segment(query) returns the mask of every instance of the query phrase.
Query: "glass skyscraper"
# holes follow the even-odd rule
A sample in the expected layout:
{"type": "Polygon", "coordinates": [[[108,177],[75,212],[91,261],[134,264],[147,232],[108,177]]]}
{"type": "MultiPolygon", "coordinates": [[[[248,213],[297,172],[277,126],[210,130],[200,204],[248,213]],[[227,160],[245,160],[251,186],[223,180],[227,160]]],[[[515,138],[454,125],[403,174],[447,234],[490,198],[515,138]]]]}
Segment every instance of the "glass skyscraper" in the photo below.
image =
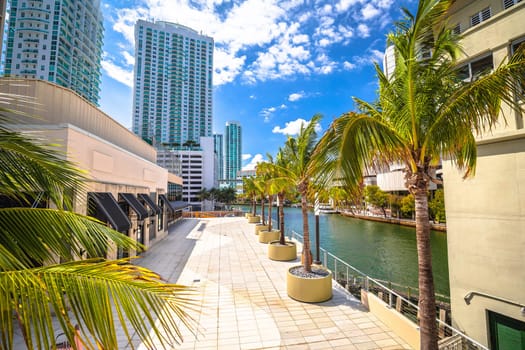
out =
{"type": "Polygon", "coordinates": [[[185,146],[197,147],[200,137],[212,137],[212,93],[213,55],[214,43],[213,38],[199,34],[197,31],[178,24],[159,21],[155,23],[139,20],[135,27],[135,63],[132,130],[141,137],[151,140],[154,145],[166,144],[176,148],[185,146]]]}
{"type": "Polygon", "coordinates": [[[216,176],[218,180],[220,180],[224,179],[224,150],[223,135],[221,134],[214,134],[214,149],[217,159],[217,165],[216,176]]]}
{"type": "Polygon", "coordinates": [[[94,104],[98,106],[101,80],[101,61],[103,41],[103,19],[99,0],[86,1],[76,0],[11,0],[10,4],[6,50],[5,75],[25,78],[46,80],[71,89],[94,104]]]}
{"type": "Polygon", "coordinates": [[[230,180],[232,184],[233,184],[237,177],[237,172],[242,169],[242,132],[240,123],[235,121],[228,121],[226,124],[224,138],[224,176],[225,180],[230,180]]]}

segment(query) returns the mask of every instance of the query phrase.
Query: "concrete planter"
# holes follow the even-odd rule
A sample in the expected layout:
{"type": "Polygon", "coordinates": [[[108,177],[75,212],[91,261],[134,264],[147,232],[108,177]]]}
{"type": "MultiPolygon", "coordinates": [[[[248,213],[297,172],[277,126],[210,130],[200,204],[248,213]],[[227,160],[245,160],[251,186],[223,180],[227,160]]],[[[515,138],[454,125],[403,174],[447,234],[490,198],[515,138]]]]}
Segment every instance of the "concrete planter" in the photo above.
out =
{"type": "Polygon", "coordinates": [[[289,297],[298,301],[312,303],[324,302],[332,298],[332,275],[331,271],[323,268],[316,265],[312,265],[312,272],[323,272],[323,274],[314,274],[310,277],[304,277],[293,273],[294,269],[302,268],[302,264],[298,266],[294,266],[289,269],[287,273],[287,292],[289,297]]]}
{"type": "Polygon", "coordinates": [[[278,240],[280,235],[280,231],[278,230],[266,231],[268,230],[261,230],[263,231],[259,231],[259,241],[260,243],[264,243],[266,244],[272,241],[278,240]]]}
{"type": "Polygon", "coordinates": [[[281,245],[278,240],[269,242],[268,247],[268,255],[269,259],[279,261],[289,261],[297,259],[297,248],[295,243],[290,241],[285,241],[285,245],[281,245]]]}
{"type": "Polygon", "coordinates": [[[245,213],[245,218],[248,218],[253,216],[253,214],[248,212],[249,213],[245,213]]]}
{"type": "Polygon", "coordinates": [[[248,223],[259,223],[260,221],[260,216],[258,215],[254,216],[252,216],[248,217],[248,223]]]}
{"type": "Polygon", "coordinates": [[[269,227],[268,225],[257,224],[254,226],[255,230],[254,230],[256,235],[258,235],[260,231],[267,231],[269,227]]]}

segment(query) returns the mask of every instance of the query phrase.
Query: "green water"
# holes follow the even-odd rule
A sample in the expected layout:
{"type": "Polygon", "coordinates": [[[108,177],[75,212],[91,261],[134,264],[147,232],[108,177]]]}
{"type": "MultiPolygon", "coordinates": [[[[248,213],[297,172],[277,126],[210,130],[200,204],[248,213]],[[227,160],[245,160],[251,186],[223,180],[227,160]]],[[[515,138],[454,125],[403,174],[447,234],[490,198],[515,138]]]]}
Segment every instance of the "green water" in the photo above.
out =
{"type": "MultiPolygon", "coordinates": [[[[415,232],[414,228],[345,217],[335,214],[320,215],[320,242],[322,247],[371,277],[396,283],[404,286],[417,287],[417,253],[415,232]]],[[[436,293],[449,296],[447,245],[446,233],[435,231],[431,231],[432,258],[436,293]]],[[[302,218],[300,208],[285,208],[285,232],[293,230],[302,235],[302,218]]],[[[310,233],[312,240],[312,250],[315,260],[315,223],[314,214],[309,212],[310,233]]],[[[272,213],[275,221],[276,213],[275,207],[272,213]]]]}

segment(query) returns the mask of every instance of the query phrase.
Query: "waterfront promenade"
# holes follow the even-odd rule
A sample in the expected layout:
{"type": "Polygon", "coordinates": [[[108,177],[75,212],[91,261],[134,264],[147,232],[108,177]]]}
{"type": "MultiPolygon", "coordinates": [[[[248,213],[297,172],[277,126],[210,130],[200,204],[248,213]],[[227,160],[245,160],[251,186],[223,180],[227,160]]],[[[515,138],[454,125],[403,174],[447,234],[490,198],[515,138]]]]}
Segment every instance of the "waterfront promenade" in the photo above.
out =
{"type": "Polygon", "coordinates": [[[334,287],[333,298],[327,302],[316,304],[301,303],[290,299],[286,292],[286,272],[288,267],[298,264],[298,260],[290,262],[280,262],[269,260],[266,255],[267,246],[258,242],[253,224],[248,224],[245,218],[183,219],[170,227],[170,234],[144,254],[138,263],[155,271],[170,282],[174,282],[195,287],[197,305],[191,313],[199,327],[195,335],[183,327],[184,342],[177,349],[328,349],[410,349],[402,340],[372,314],[366,311],[359,301],[339,287],[334,287]]]}

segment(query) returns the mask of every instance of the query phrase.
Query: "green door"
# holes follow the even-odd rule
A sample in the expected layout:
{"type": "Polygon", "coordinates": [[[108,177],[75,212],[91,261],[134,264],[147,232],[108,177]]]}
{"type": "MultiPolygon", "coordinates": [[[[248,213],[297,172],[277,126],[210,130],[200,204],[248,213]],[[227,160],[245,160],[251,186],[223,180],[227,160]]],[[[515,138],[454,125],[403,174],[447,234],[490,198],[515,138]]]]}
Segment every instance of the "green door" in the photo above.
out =
{"type": "Polygon", "coordinates": [[[489,311],[489,322],[490,336],[491,350],[525,350],[525,322],[520,321],[494,312],[489,311]]]}

